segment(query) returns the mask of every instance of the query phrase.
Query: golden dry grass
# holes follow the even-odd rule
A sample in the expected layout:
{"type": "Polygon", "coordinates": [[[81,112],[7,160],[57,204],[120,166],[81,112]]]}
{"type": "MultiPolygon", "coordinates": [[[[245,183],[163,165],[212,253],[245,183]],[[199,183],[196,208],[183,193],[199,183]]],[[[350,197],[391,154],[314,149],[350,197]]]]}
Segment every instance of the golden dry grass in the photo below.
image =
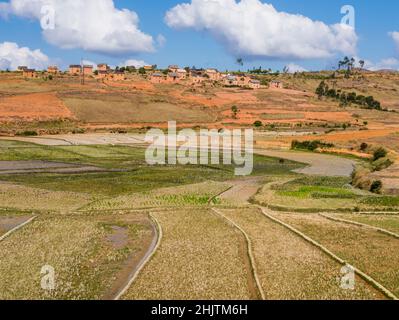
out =
{"type": "Polygon", "coordinates": [[[54,217],[45,217],[41,216],[0,243],[0,300],[19,299],[27,300],[36,299],[70,299],[74,300],[87,299],[101,299],[112,286],[123,264],[130,255],[140,249],[140,241],[148,235],[148,230],[135,223],[126,226],[128,238],[119,240],[118,235],[114,235],[115,230],[112,226],[120,225],[115,217],[110,221],[83,217],[60,216],[54,217]],[[55,289],[51,291],[43,290],[41,286],[42,277],[41,270],[46,265],[53,267],[55,272],[55,289]]]}
{"type": "Polygon", "coordinates": [[[307,242],[283,227],[268,219],[257,209],[231,209],[223,210],[224,214],[245,230],[251,239],[257,268],[262,287],[268,299],[377,299],[382,297],[379,293],[358,278],[355,291],[341,289],[339,280],[341,265],[307,242]]]}
{"type": "Polygon", "coordinates": [[[387,230],[397,234],[399,234],[399,216],[389,215],[379,215],[347,214],[337,214],[333,216],[351,221],[357,222],[387,230]]]}
{"type": "Polygon", "coordinates": [[[339,222],[335,222],[317,215],[279,214],[277,216],[283,221],[292,225],[307,235],[311,237],[326,247],[341,258],[347,261],[375,279],[396,295],[399,295],[399,255],[397,254],[399,249],[399,240],[392,237],[367,228],[364,228],[339,222]]]}
{"type": "Polygon", "coordinates": [[[0,207],[7,208],[12,208],[24,210],[44,210],[67,211],[76,209],[91,201],[91,197],[87,195],[79,193],[58,191],[52,191],[41,189],[6,183],[0,183],[0,207]]]}
{"type": "Polygon", "coordinates": [[[206,210],[191,210],[193,211],[158,212],[153,214],[161,225],[163,230],[163,237],[160,247],[152,259],[145,267],[123,298],[128,299],[226,299],[249,299],[250,295],[247,283],[247,273],[239,253],[239,239],[241,235],[219,217],[206,210]]]}

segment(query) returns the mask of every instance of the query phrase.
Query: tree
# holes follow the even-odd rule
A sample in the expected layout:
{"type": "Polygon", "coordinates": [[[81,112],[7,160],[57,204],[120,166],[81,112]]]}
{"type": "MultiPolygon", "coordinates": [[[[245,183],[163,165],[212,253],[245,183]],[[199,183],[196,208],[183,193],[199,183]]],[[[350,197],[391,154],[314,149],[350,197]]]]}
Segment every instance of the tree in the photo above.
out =
{"type": "Polygon", "coordinates": [[[325,95],[326,89],[326,85],[324,81],[320,81],[322,82],[320,83],[316,90],[316,94],[317,94],[319,99],[321,99],[321,97],[325,95]]]}
{"type": "Polygon", "coordinates": [[[284,66],[283,71],[284,74],[287,74],[289,72],[289,68],[286,66],[284,66]]]}
{"type": "Polygon", "coordinates": [[[387,156],[387,151],[383,148],[382,147],[378,148],[378,149],[374,151],[373,156],[373,161],[376,161],[387,156]]]}
{"type": "Polygon", "coordinates": [[[258,128],[261,127],[263,126],[261,125],[263,125],[261,121],[258,120],[254,122],[254,126],[258,128]]]}
{"type": "Polygon", "coordinates": [[[238,111],[239,113],[238,107],[234,105],[233,107],[232,105],[231,111],[232,109],[233,118],[236,119],[237,117],[238,111]]]}
{"type": "Polygon", "coordinates": [[[360,60],[359,63],[361,69],[363,69],[364,65],[365,65],[365,61],[364,60],[360,60]]]}
{"type": "Polygon", "coordinates": [[[244,64],[243,59],[241,58],[237,58],[236,62],[237,62],[238,65],[243,66],[244,64]]]}
{"type": "Polygon", "coordinates": [[[379,180],[374,181],[371,185],[370,190],[370,191],[374,193],[381,193],[382,187],[383,185],[381,181],[379,180]]]}
{"type": "Polygon", "coordinates": [[[367,150],[368,146],[368,144],[364,142],[360,145],[360,150],[364,152],[365,151],[367,150]]]}
{"type": "Polygon", "coordinates": [[[146,69],[145,71],[144,67],[141,67],[139,70],[139,74],[143,75],[146,74],[146,69]]]}

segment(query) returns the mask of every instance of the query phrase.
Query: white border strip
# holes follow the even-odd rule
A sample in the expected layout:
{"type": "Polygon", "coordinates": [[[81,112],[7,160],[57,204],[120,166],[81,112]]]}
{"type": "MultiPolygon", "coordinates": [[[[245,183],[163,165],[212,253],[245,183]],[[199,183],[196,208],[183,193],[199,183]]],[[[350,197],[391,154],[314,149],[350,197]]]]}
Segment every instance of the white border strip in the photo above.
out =
{"type": "Polygon", "coordinates": [[[161,226],[156,218],[150,213],[149,215],[154,224],[155,224],[157,233],[157,241],[156,245],[152,251],[142,263],[128,283],[114,299],[115,300],[120,300],[121,298],[128,290],[137,278],[138,277],[140,273],[146,265],[152,258],[157,251],[161,243],[162,238],[163,234],[161,226]]]}
{"type": "Polygon", "coordinates": [[[325,218],[336,222],[340,222],[348,224],[354,225],[371,229],[382,233],[396,238],[399,239],[399,234],[397,234],[388,230],[371,225],[354,221],[344,219],[330,216],[322,213],[319,213],[319,215],[325,218]]]}
{"type": "Polygon", "coordinates": [[[2,241],[6,239],[8,237],[13,233],[17,231],[25,226],[31,222],[35,219],[37,218],[37,216],[33,216],[33,217],[21,224],[10,230],[2,236],[0,237],[0,241],[2,241]]]}

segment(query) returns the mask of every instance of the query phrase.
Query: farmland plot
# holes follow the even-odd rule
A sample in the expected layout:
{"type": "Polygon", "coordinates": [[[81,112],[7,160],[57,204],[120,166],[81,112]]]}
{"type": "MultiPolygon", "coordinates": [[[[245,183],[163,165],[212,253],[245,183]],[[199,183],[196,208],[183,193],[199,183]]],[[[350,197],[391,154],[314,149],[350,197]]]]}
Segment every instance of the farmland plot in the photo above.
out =
{"type": "Polygon", "coordinates": [[[24,210],[43,210],[66,211],[77,209],[91,200],[90,196],[80,193],[57,191],[52,191],[7,183],[0,183],[0,207],[5,208],[12,208],[24,210]]]}
{"type": "Polygon", "coordinates": [[[388,230],[388,231],[399,234],[399,216],[389,215],[391,216],[385,215],[375,215],[343,214],[333,215],[340,218],[376,227],[388,230]]]}
{"type": "Polygon", "coordinates": [[[163,230],[163,236],[160,246],[154,256],[141,272],[134,283],[122,298],[126,299],[247,299],[251,298],[248,282],[249,272],[244,265],[243,258],[240,252],[240,239],[241,235],[217,216],[206,210],[193,210],[189,211],[159,212],[153,214],[161,225],[163,230]]]}
{"type": "Polygon", "coordinates": [[[100,299],[104,297],[121,275],[120,271],[131,256],[139,252],[145,238],[149,235],[147,225],[140,223],[125,223],[113,221],[79,217],[46,217],[42,216],[0,243],[0,299],[74,299],[100,299]],[[42,285],[42,276],[41,271],[44,266],[54,268],[55,281],[53,290],[43,290],[42,285]],[[123,234],[122,230],[127,230],[123,234]]]}
{"type": "Polygon", "coordinates": [[[340,257],[369,275],[379,282],[392,292],[397,295],[399,294],[399,240],[389,236],[370,229],[333,221],[317,215],[278,214],[277,216],[283,221],[292,225],[317,241],[326,247],[340,257]]]}
{"type": "Polygon", "coordinates": [[[247,233],[251,240],[259,278],[267,299],[374,299],[383,298],[380,293],[369,286],[361,280],[357,279],[358,284],[355,291],[341,289],[339,280],[341,265],[307,242],[283,227],[268,219],[260,213],[259,209],[221,210],[224,215],[239,225],[247,233]]]}
{"type": "Polygon", "coordinates": [[[182,186],[156,189],[148,192],[134,193],[135,194],[121,196],[111,199],[100,200],[92,203],[82,210],[121,209],[139,208],[152,207],[194,205],[207,205],[210,199],[214,196],[222,192],[228,188],[230,184],[219,182],[208,181],[206,182],[182,186]]]}
{"type": "Polygon", "coordinates": [[[21,216],[23,215],[16,216],[12,216],[6,215],[8,216],[0,216],[0,237],[2,236],[11,230],[28,221],[33,217],[31,216],[21,216]]]}

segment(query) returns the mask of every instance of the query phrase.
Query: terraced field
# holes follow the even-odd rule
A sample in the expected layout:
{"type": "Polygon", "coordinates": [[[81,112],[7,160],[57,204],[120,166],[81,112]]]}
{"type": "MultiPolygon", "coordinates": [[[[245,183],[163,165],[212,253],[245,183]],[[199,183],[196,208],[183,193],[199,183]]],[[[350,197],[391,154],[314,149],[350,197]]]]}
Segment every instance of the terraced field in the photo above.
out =
{"type": "Polygon", "coordinates": [[[252,248],[256,263],[257,272],[267,299],[277,300],[292,299],[298,300],[302,299],[377,299],[382,298],[381,294],[359,278],[355,279],[357,283],[355,290],[342,290],[339,285],[341,265],[307,242],[283,227],[268,219],[262,214],[258,208],[252,209],[238,209],[222,210],[224,215],[242,227],[252,241],[252,248]]]}
{"type": "Polygon", "coordinates": [[[163,237],[160,246],[152,259],[144,268],[135,282],[122,298],[127,299],[245,299],[255,298],[251,292],[248,283],[250,277],[250,271],[246,269],[244,261],[245,254],[240,247],[241,235],[221,219],[213,214],[208,210],[192,210],[191,212],[183,211],[169,211],[153,212],[154,216],[162,226],[163,237]]]}
{"type": "Polygon", "coordinates": [[[398,296],[399,281],[397,251],[399,244],[397,239],[369,228],[333,221],[315,214],[304,214],[299,211],[337,209],[373,210],[375,214],[329,213],[333,216],[385,228],[393,232],[398,232],[397,216],[377,213],[391,208],[397,198],[372,194],[351,188],[349,177],[303,175],[293,171],[303,168],[304,164],[258,155],[254,157],[254,171],[252,177],[235,178],[233,166],[150,166],[145,163],[143,147],[128,145],[91,144],[87,145],[38,145],[27,142],[0,141],[0,236],[34,214],[37,218],[0,241],[0,299],[281,299],[384,299],[388,297],[357,274],[355,290],[341,288],[341,264],[312,243],[264,215],[257,205],[267,206],[272,214],[293,226],[363,271],[398,296]],[[51,266],[55,272],[55,289],[42,289],[42,266],[51,266]],[[74,168],[99,168],[100,172],[62,172],[52,171],[67,166],[74,168]],[[292,208],[294,213],[286,214],[271,211],[277,209],[292,208]],[[23,172],[8,172],[11,165],[23,172]]]}
{"type": "Polygon", "coordinates": [[[124,224],[116,219],[110,222],[106,219],[95,219],[84,217],[59,217],[42,216],[0,243],[0,299],[101,299],[112,286],[126,260],[134,253],[139,253],[148,235],[148,226],[142,223],[124,224]],[[41,283],[42,278],[41,271],[44,266],[51,266],[55,273],[55,290],[43,290],[41,283]],[[114,227],[126,228],[126,240],[114,235],[114,227]]]}
{"type": "Polygon", "coordinates": [[[295,227],[319,242],[326,247],[351,264],[366,272],[397,296],[399,293],[399,255],[397,254],[399,247],[399,240],[388,235],[369,229],[330,220],[317,215],[276,214],[279,218],[295,227]]]}

